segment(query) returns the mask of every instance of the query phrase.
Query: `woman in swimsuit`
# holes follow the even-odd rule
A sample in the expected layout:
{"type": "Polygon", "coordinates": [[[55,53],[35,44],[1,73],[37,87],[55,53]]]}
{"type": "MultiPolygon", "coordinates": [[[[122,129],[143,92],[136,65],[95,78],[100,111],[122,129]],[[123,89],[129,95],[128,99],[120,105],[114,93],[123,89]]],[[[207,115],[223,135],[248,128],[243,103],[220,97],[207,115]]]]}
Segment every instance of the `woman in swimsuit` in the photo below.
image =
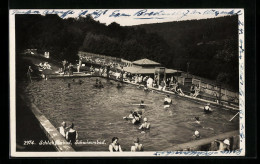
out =
{"type": "Polygon", "coordinates": [[[118,142],[119,139],[117,137],[113,137],[112,140],[112,142],[109,146],[109,151],[112,152],[122,152],[122,150],[120,144],[118,142]]]}

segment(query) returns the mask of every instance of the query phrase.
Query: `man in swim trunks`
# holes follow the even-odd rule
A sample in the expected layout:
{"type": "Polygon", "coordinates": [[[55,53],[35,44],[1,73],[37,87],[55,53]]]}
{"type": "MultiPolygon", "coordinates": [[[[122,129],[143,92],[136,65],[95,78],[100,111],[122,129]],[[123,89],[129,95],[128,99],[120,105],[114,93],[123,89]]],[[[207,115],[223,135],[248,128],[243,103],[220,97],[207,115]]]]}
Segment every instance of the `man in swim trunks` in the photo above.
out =
{"type": "Polygon", "coordinates": [[[143,151],[143,145],[141,144],[139,144],[139,138],[136,138],[134,141],[134,146],[131,146],[131,152],[134,152],[143,151]]]}
{"type": "Polygon", "coordinates": [[[120,144],[118,142],[119,139],[117,137],[113,137],[112,140],[112,142],[109,146],[109,151],[112,152],[122,152],[122,150],[120,144]]]}

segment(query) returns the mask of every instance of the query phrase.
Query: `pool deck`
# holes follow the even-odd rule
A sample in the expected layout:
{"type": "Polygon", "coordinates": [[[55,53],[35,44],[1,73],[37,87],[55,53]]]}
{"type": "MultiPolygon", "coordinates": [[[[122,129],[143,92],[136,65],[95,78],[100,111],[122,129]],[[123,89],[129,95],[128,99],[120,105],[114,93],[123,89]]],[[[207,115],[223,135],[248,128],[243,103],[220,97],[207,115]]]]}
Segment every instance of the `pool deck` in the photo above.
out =
{"type": "MultiPolygon", "coordinates": [[[[174,95],[176,96],[185,98],[198,103],[202,103],[204,104],[209,103],[213,106],[226,108],[227,109],[239,111],[239,107],[235,107],[226,105],[219,104],[216,102],[194,97],[186,95],[180,95],[170,91],[166,91],[160,90],[156,88],[149,88],[149,90],[152,90],[163,94],[167,94],[174,95]]],[[[106,77],[98,75],[84,74],[86,73],[80,72],[74,72],[73,75],[55,74],[51,74],[50,73],[49,78],[70,78],[87,77],[99,77],[106,78],[106,77]]],[[[121,82],[122,82],[133,85],[139,86],[139,84],[134,83],[127,81],[122,81],[111,78],[108,79],[116,81],[121,82]]]]}

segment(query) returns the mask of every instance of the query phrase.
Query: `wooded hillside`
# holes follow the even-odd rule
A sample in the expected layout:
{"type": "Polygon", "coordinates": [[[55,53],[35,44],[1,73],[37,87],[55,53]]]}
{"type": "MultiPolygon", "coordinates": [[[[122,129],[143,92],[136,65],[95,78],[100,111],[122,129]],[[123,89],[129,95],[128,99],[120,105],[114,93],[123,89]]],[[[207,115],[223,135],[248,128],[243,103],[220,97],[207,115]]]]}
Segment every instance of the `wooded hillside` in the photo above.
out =
{"type": "Polygon", "coordinates": [[[238,89],[238,16],[230,16],[219,18],[165,23],[123,27],[116,23],[112,23],[108,26],[94,20],[89,16],[77,19],[72,18],[66,19],[62,19],[56,15],[48,15],[44,16],[38,15],[16,15],[16,47],[17,53],[25,49],[38,49],[39,54],[45,51],[50,52],[52,58],[60,61],[64,59],[71,61],[78,59],[77,53],[79,50],[106,55],[123,58],[131,61],[143,58],[147,58],[163,64],[167,68],[179,69],[185,71],[187,70],[187,63],[189,63],[189,73],[218,81],[229,85],[234,89],[238,89]]]}

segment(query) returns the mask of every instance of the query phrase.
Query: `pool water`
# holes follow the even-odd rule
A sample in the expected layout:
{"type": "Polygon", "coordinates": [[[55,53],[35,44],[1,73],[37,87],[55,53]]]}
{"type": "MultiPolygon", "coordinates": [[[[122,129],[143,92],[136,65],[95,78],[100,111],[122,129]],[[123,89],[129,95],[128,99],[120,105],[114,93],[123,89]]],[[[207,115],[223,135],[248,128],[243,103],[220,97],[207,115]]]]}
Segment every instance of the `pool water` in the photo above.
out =
{"type": "MultiPolygon", "coordinates": [[[[117,82],[100,78],[105,88],[95,88],[94,85],[97,78],[91,77],[86,78],[80,78],[84,84],[73,83],[71,78],[63,79],[50,79],[46,81],[34,81],[27,86],[26,93],[32,102],[36,105],[55,127],[59,127],[62,121],[66,121],[68,126],[72,121],[79,135],[78,139],[86,143],[84,144],[79,144],[74,147],[76,151],[108,151],[108,147],[111,142],[111,139],[115,136],[119,138],[119,143],[124,151],[129,151],[135,137],[139,137],[140,141],[144,146],[145,151],[160,151],[175,145],[191,141],[195,130],[198,130],[203,138],[211,137],[218,134],[239,129],[239,121],[238,117],[234,118],[230,123],[229,121],[236,113],[236,111],[232,111],[214,108],[214,112],[210,114],[205,114],[201,108],[203,104],[196,103],[183,98],[172,95],[173,105],[167,109],[163,109],[163,102],[165,95],[155,92],[146,92],[130,84],[121,84],[124,86],[120,89],[116,88],[117,82]],[[138,125],[134,125],[129,121],[124,120],[123,117],[129,115],[131,110],[139,109],[135,104],[139,104],[142,99],[147,106],[143,110],[143,118],[146,117],[151,124],[151,129],[145,133],[141,133],[138,125]],[[195,123],[194,116],[199,116],[201,121],[200,125],[195,123]],[[91,144],[91,141],[105,141],[104,144],[91,144]],[[68,83],[72,84],[68,88],[68,83]]],[[[79,80],[78,77],[75,81],[79,80]]]]}

